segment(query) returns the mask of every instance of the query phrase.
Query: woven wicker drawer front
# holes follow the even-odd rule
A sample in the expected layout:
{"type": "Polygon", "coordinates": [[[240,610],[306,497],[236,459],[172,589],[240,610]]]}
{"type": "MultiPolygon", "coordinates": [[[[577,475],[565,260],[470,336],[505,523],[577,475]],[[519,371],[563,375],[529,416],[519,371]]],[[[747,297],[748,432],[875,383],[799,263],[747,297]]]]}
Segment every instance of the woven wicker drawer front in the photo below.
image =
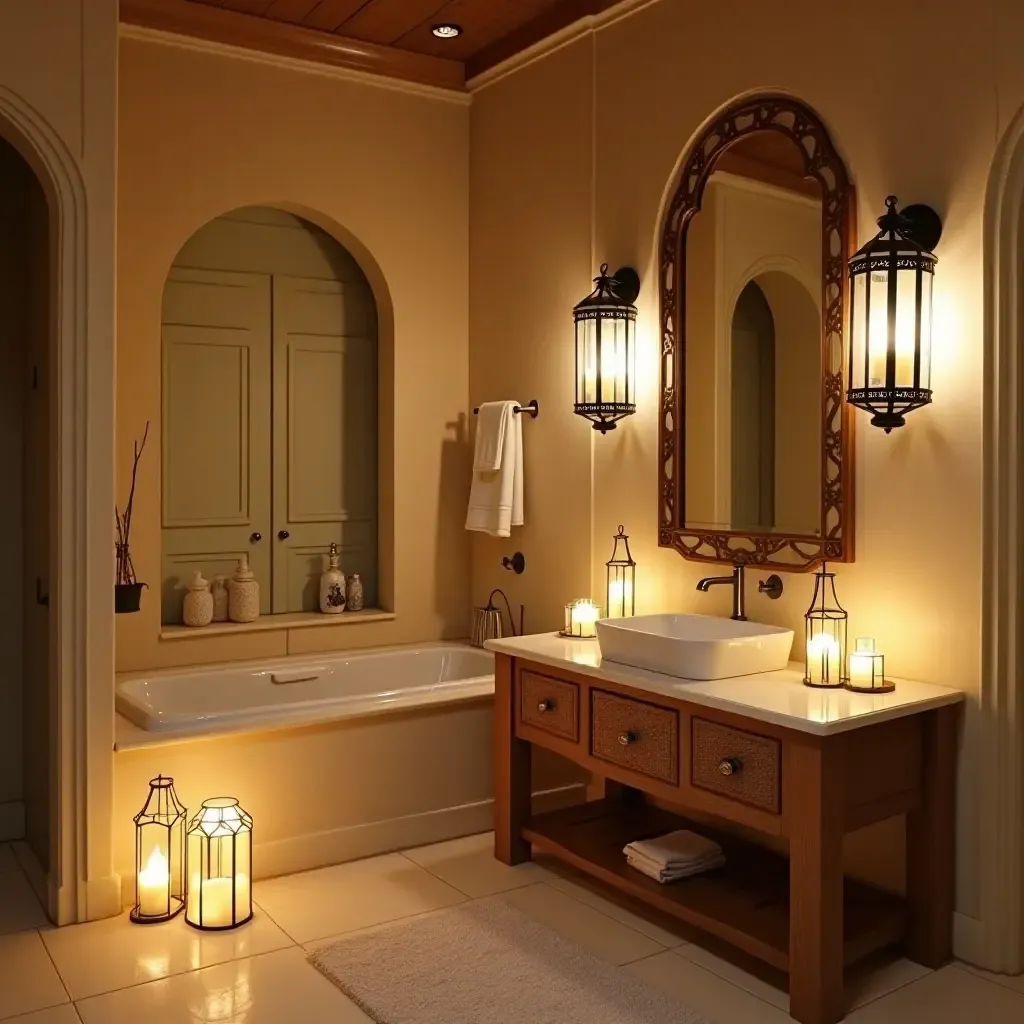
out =
{"type": "Polygon", "coordinates": [[[707,789],[776,814],[780,813],[781,771],[781,746],[778,740],[727,727],[695,716],[692,720],[692,785],[707,789]]]}
{"type": "Polygon", "coordinates": [[[573,683],[557,680],[541,675],[525,671],[521,674],[520,697],[520,720],[532,726],[575,741],[579,739],[579,687],[573,683]]]}
{"type": "Polygon", "coordinates": [[[591,751],[593,756],[674,785],[678,784],[679,725],[677,711],[597,690],[591,690],[591,751]]]}

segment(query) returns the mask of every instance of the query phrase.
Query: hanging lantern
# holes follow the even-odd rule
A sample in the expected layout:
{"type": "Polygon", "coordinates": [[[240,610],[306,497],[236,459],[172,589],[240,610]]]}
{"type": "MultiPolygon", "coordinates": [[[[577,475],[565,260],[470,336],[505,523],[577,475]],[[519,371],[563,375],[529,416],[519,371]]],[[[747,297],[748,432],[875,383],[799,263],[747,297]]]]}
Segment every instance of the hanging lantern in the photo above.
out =
{"type": "Polygon", "coordinates": [[[238,927],[252,918],[251,884],[252,818],[233,798],[213,798],[203,802],[201,809],[189,823],[187,841],[188,900],[186,923],[204,930],[223,930],[238,927]]]}
{"type": "Polygon", "coordinates": [[[596,289],[574,307],[575,341],[575,413],[592,421],[595,429],[603,433],[614,429],[618,420],[635,413],[635,325],[637,310],[633,303],[639,291],[639,278],[635,270],[625,266],[608,277],[608,264],[602,264],[599,278],[594,279],[596,289]]]}
{"type": "Polygon", "coordinates": [[[835,590],[835,574],[827,571],[824,562],[815,576],[815,588],[812,602],[805,616],[805,643],[806,663],[804,681],[805,685],[824,688],[844,686],[845,680],[847,641],[847,613],[839,604],[835,590]]]}
{"type": "Polygon", "coordinates": [[[871,423],[887,431],[903,425],[907,414],[932,402],[931,381],[932,287],[936,258],[931,251],[941,238],[941,220],[931,208],[918,204],[897,212],[895,196],[886,198],[887,212],[878,221],[880,232],[849,260],[851,291],[851,339],[847,401],[873,414],[871,423]]]}
{"type": "Polygon", "coordinates": [[[145,805],[135,817],[136,883],[136,896],[130,919],[136,923],[152,923],[170,920],[184,908],[185,854],[185,826],[186,810],[175,794],[172,778],[159,776],[149,782],[150,790],[145,805]]]}
{"type": "Polygon", "coordinates": [[[624,535],[624,528],[621,524],[615,537],[612,558],[606,563],[607,571],[607,614],[609,618],[633,616],[635,611],[635,599],[634,592],[636,563],[631,556],[628,543],[628,535],[624,535]]]}

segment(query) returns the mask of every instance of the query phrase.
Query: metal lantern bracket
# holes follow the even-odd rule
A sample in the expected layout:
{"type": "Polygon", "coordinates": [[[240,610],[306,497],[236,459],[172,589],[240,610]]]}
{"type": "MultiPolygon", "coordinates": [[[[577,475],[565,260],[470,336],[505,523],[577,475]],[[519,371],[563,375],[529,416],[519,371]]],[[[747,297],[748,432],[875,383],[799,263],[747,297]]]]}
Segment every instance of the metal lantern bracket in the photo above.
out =
{"type": "Polygon", "coordinates": [[[634,303],[639,294],[640,288],[640,278],[638,272],[630,266],[624,266],[616,270],[611,280],[611,288],[614,294],[623,302],[630,305],[634,303]]]}
{"type": "Polygon", "coordinates": [[[908,239],[928,251],[934,251],[941,238],[943,226],[941,217],[933,208],[925,204],[913,204],[900,211],[902,222],[901,233],[908,239]]]}

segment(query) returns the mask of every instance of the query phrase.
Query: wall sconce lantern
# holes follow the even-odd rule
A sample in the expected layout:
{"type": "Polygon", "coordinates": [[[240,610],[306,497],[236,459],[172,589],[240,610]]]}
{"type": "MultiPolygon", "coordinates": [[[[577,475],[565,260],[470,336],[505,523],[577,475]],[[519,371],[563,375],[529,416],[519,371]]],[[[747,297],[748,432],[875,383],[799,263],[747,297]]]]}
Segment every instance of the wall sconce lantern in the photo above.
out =
{"type": "Polygon", "coordinates": [[[932,317],[932,287],[936,258],[931,251],[941,238],[942,222],[935,210],[918,203],[898,212],[896,196],[886,198],[887,211],[878,221],[880,232],[849,260],[851,291],[851,336],[847,402],[873,414],[871,423],[887,432],[904,424],[905,415],[932,402],[930,385],[932,317]]]}
{"type": "Polygon", "coordinates": [[[603,434],[615,428],[617,421],[635,412],[635,325],[637,310],[633,304],[639,292],[640,282],[637,272],[629,267],[619,268],[612,277],[607,274],[608,264],[602,264],[599,277],[594,279],[596,289],[573,308],[575,331],[575,413],[592,421],[594,429],[603,434]]]}
{"type": "Polygon", "coordinates": [[[621,524],[615,537],[612,558],[606,563],[607,573],[607,614],[609,618],[634,616],[635,611],[635,578],[636,562],[632,559],[628,543],[628,535],[624,535],[624,528],[621,524]]]}
{"type": "Polygon", "coordinates": [[[224,930],[237,927],[252,919],[251,881],[252,817],[232,798],[215,798],[204,801],[201,809],[189,823],[187,838],[187,855],[188,889],[186,923],[203,930],[224,930]]]}
{"type": "Polygon", "coordinates": [[[144,807],[134,818],[136,841],[136,896],[130,919],[136,923],[153,923],[170,920],[184,908],[185,852],[185,826],[186,810],[175,794],[172,778],[159,776],[150,781],[150,791],[144,807]]]}
{"type": "Polygon", "coordinates": [[[835,590],[835,574],[827,571],[824,562],[822,567],[815,575],[815,589],[811,604],[805,616],[805,645],[806,663],[804,681],[805,685],[820,688],[840,688],[846,683],[847,613],[839,604],[835,590]]]}

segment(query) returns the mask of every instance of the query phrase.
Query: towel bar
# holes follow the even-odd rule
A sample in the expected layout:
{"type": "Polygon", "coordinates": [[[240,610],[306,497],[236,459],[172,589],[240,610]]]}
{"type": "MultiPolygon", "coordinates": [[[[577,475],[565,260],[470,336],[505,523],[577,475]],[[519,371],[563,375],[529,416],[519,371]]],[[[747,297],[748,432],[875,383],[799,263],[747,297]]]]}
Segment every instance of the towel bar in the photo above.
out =
{"type": "MultiPolygon", "coordinates": [[[[517,414],[526,412],[532,418],[536,418],[539,414],[539,405],[537,400],[533,399],[524,406],[516,406],[512,411],[517,414]]],[[[479,413],[479,407],[473,409],[474,416],[479,413]]]]}

